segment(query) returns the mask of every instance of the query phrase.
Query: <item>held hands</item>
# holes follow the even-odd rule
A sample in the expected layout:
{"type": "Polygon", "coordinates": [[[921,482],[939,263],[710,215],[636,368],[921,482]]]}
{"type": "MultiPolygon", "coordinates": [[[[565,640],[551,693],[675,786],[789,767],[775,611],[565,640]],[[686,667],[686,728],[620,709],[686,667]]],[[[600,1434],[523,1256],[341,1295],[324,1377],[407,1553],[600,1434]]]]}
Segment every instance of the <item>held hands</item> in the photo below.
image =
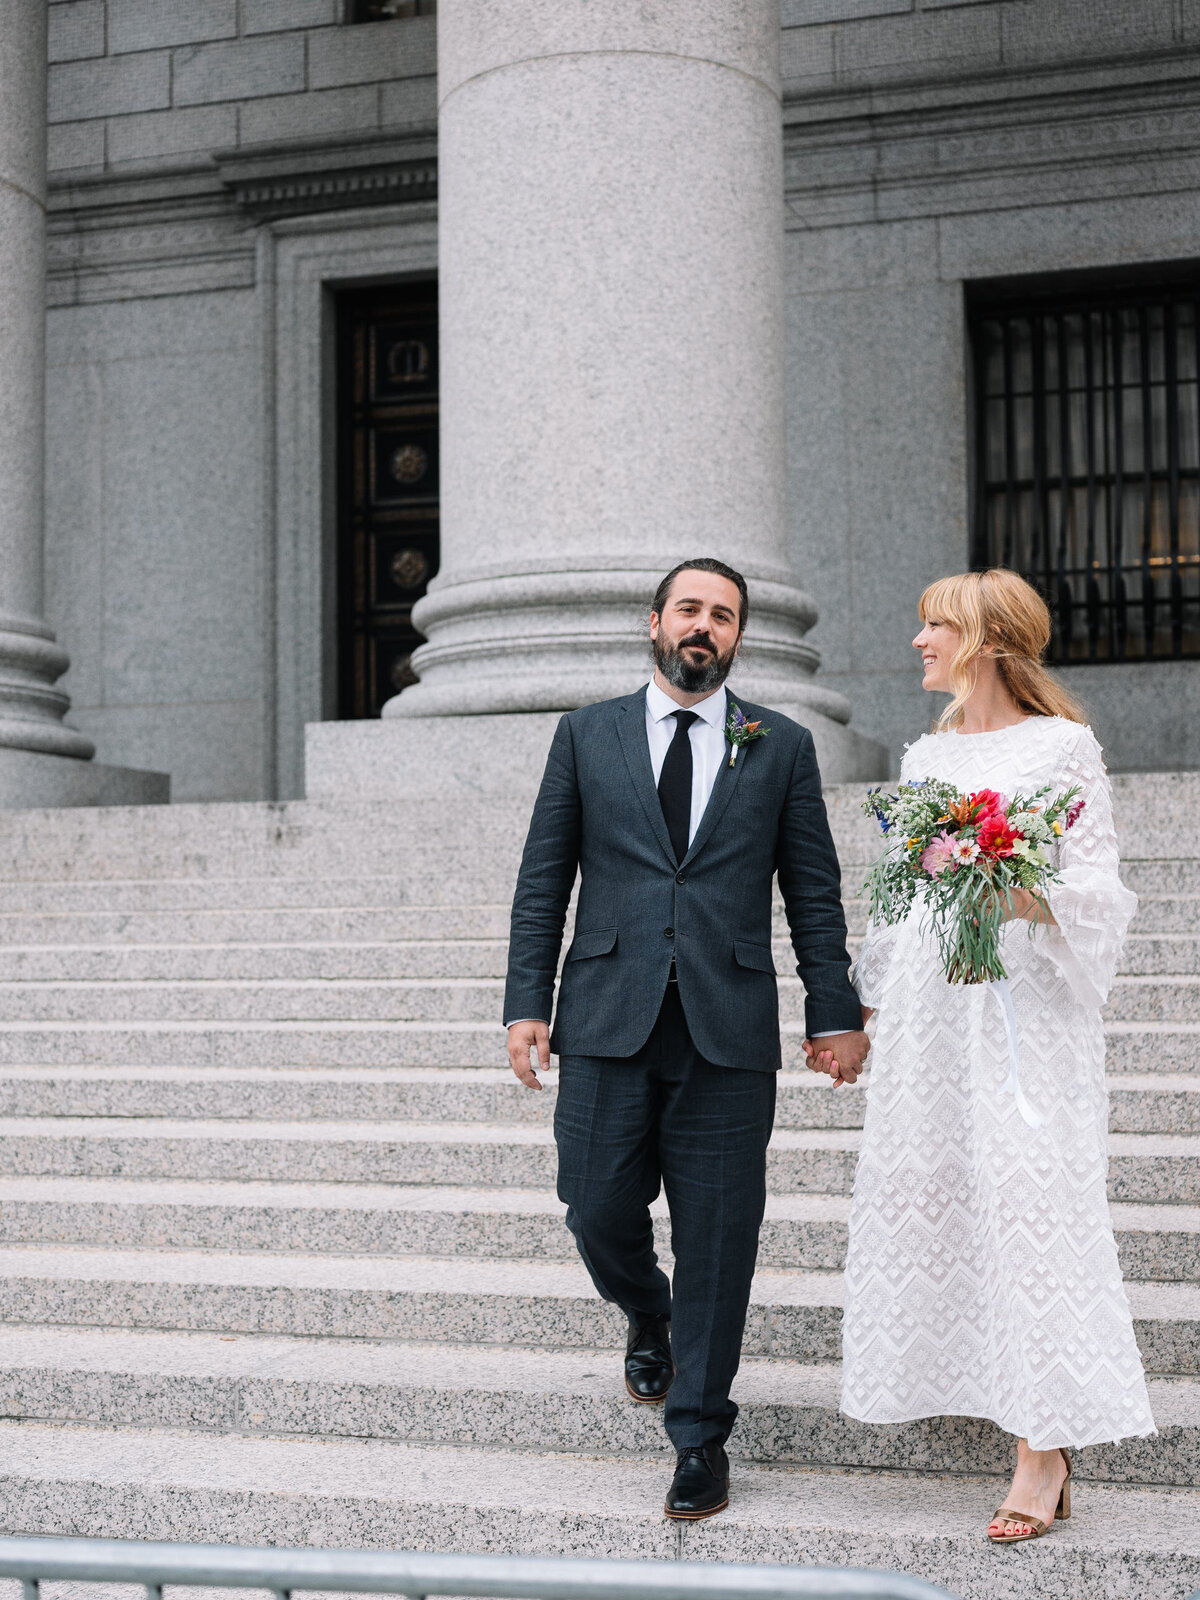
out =
{"type": "MultiPolygon", "coordinates": [[[[864,1069],[871,1042],[863,1030],[854,1030],[836,1035],[823,1037],[816,1041],[805,1039],[802,1044],[810,1071],[829,1074],[835,1086],[855,1083],[864,1069]]],[[[864,1024],[874,1012],[864,1006],[864,1024]]]]}
{"type": "Polygon", "coordinates": [[[537,1077],[531,1062],[531,1050],[536,1048],[539,1069],[546,1072],[550,1061],[549,1030],[546,1021],[515,1021],[507,1030],[507,1051],[514,1075],[526,1086],[540,1091],[543,1086],[537,1077]]]}

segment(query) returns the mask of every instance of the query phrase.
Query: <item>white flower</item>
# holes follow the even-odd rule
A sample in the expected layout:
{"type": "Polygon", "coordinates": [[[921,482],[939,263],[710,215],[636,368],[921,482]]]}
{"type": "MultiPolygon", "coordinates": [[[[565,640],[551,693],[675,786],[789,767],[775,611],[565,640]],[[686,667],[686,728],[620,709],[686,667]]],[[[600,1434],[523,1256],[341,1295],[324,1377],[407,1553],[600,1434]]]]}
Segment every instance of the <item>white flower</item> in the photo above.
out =
{"type": "Polygon", "coordinates": [[[956,864],[971,864],[980,856],[980,848],[977,840],[961,838],[954,840],[952,855],[956,864]]]}

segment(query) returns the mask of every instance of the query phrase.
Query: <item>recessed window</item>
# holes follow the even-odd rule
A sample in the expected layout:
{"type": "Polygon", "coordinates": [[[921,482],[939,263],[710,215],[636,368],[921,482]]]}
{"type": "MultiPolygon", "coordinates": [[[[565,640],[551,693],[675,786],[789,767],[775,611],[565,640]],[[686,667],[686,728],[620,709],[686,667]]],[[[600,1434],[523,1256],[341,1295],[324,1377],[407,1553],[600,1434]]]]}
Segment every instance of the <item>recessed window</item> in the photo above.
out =
{"type": "Polygon", "coordinates": [[[999,565],[1015,568],[1036,584],[1051,606],[1054,622],[1053,657],[1059,664],[1200,657],[1200,277],[1194,287],[1140,288],[976,302],[969,312],[975,379],[975,485],[971,557],[974,568],[999,565]]]}
{"type": "Polygon", "coordinates": [[[348,22],[361,23],[416,16],[436,14],[437,0],[350,0],[348,22]]]}

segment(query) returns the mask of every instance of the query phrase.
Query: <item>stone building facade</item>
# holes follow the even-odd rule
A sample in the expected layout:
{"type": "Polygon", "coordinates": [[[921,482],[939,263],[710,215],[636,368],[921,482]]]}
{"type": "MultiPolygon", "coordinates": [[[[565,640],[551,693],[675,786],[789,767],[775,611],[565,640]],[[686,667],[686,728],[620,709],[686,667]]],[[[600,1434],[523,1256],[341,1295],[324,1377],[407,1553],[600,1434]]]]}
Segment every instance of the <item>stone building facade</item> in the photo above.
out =
{"type": "MultiPolygon", "coordinates": [[[[932,577],[990,557],[1030,566],[1058,608],[1069,683],[1088,701],[1115,768],[1200,765],[1200,507],[1196,445],[1195,262],[1200,250],[1200,7],[1189,0],[784,0],[781,37],[788,560],[820,614],[800,647],[820,651],[822,692],[849,700],[855,729],[897,755],[929,718],[909,650],[918,591],[932,577]],[[1070,399],[1060,411],[1052,360],[1061,353],[1070,399]]],[[[428,5],[349,6],[346,0],[49,0],[46,614],[69,658],[70,718],[108,763],[170,772],[176,800],[291,797],[304,791],[304,725],[347,717],[347,540],[356,536],[343,504],[354,404],[344,351],[355,315],[429,315],[438,264],[437,18],[428,5]]],[[[729,456],[721,480],[729,559],[738,560],[760,488],[754,463],[729,456]]],[[[640,172],[597,200],[612,231],[638,227],[640,172]]],[[[391,573],[418,572],[423,533],[389,555],[391,573]]],[[[514,368],[539,360],[537,339],[507,349],[514,368]]],[[[401,657],[379,669],[402,688],[401,657]]],[[[597,565],[624,571],[620,547],[597,565]]]]}

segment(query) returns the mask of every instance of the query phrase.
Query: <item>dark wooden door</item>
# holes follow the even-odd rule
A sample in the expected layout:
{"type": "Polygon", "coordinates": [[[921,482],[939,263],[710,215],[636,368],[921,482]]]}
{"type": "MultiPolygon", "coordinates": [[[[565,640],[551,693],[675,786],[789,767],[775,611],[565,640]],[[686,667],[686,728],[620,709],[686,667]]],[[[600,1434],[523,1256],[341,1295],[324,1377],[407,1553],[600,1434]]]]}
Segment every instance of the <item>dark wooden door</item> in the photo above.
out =
{"type": "Polygon", "coordinates": [[[338,304],[338,608],[339,716],[345,719],[377,716],[383,703],[414,681],[410,656],[423,637],[412,626],[411,610],[439,566],[437,286],[431,281],[342,295],[338,304]]]}

